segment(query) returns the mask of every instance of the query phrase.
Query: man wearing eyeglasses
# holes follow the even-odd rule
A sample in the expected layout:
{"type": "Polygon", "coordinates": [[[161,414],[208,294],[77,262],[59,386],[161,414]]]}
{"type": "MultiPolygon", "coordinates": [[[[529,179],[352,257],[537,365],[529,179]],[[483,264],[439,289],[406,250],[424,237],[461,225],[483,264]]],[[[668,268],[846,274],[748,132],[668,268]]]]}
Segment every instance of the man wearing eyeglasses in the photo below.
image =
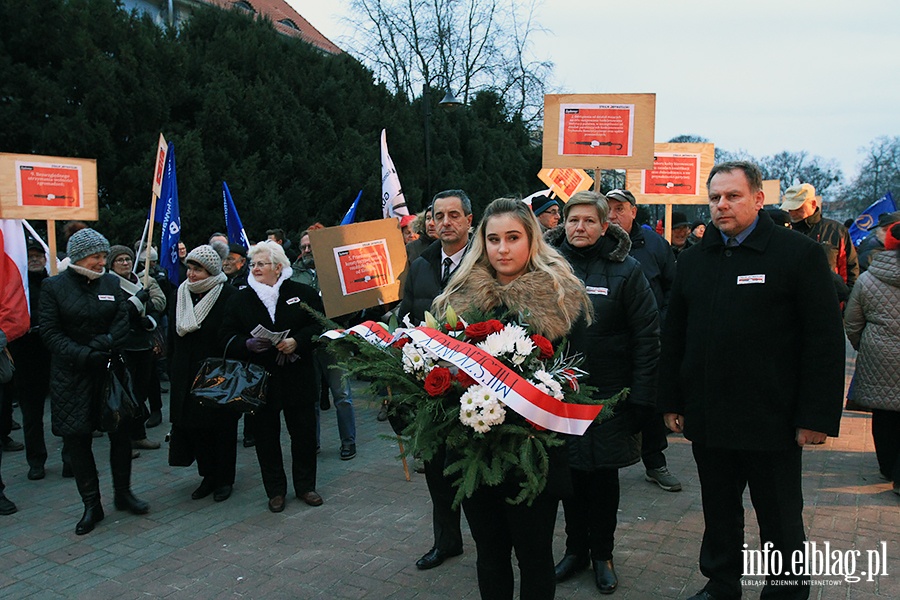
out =
{"type": "Polygon", "coordinates": [[[554,228],[559,224],[561,212],[559,202],[557,199],[546,196],[537,196],[532,201],[532,209],[540,224],[543,232],[554,228]]]}
{"type": "Polygon", "coordinates": [[[248,271],[246,263],[247,251],[243,245],[239,244],[228,244],[229,252],[223,260],[222,270],[228,278],[228,282],[238,290],[243,289],[248,286],[247,278],[248,276],[248,271]]]}

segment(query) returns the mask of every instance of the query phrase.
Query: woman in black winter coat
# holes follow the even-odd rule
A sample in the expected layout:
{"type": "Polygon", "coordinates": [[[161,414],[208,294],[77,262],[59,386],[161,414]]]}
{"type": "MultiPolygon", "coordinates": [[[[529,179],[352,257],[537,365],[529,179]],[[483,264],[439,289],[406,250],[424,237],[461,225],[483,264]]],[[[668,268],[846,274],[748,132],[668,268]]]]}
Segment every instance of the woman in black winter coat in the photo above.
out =
{"type": "Polygon", "coordinates": [[[235,339],[228,347],[228,355],[264,366],[269,374],[266,403],[254,416],[255,446],[270,510],[276,512],[284,511],[287,486],[280,441],[281,411],[290,436],[293,486],[297,497],[311,506],[319,506],[324,502],[316,490],[316,426],[315,403],[319,398],[313,358],[314,338],[324,330],[309,309],[324,312],[320,297],[312,287],[289,280],[293,270],[281,246],[275,242],[264,241],[250,248],[248,255],[251,276],[248,280],[248,287],[237,292],[228,303],[223,326],[223,340],[235,339]],[[266,338],[252,333],[260,326],[273,333],[288,332],[287,337],[276,344],[266,338]]]}
{"type": "Polygon", "coordinates": [[[227,302],[237,290],[228,283],[219,254],[210,245],[201,245],[190,252],[186,258],[187,278],[177,289],[176,300],[170,312],[170,420],[173,424],[170,445],[170,465],[189,465],[196,459],[201,482],[191,497],[196,500],[212,495],[215,501],[220,502],[230,498],[235,480],[237,423],[241,414],[227,409],[202,407],[190,394],[190,388],[203,361],[208,358],[222,356],[224,352],[221,336],[221,328],[227,302]]]}
{"type": "MultiPolygon", "coordinates": [[[[110,248],[108,241],[93,229],[87,228],[74,233],[68,242],[67,251],[70,264],[65,271],[44,281],[40,301],[41,335],[51,355],[51,411],[53,430],[61,435],[85,509],[83,517],[76,526],[76,535],[89,533],[105,516],[100,499],[98,474],[92,450],[92,432],[99,427],[99,395],[107,363],[112,354],[122,351],[129,333],[131,313],[117,277],[105,271],[105,261],[110,248]]],[[[130,489],[131,455],[127,420],[113,432],[108,432],[115,508],[145,515],[150,505],[135,498],[130,489]]]]}
{"type": "Polygon", "coordinates": [[[629,256],[630,238],[620,227],[608,222],[608,206],[604,196],[594,192],[579,192],[565,205],[563,226],[545,234],[569,261],[576,275],[584,284],[593,307],[594,316],[591,325],[574,327],[570,336],[571,350],[585,354],[584,368],[588,373],[586,384],[596,387],[599,398],[607,398],[626,388],[630,389],[628,396],[616,406],[614,416],[601,424],[593,423],[582,437],[569,437],[567,444],[574,496],[563,500],[567,536],[565,557],[556,566],[557,581],[564,581],[592,562],[596,584],[601,593],[612,594],[619,585],[612,557],[619,499],[618,469],[639,462],[641,454],[640,427],[655,406],[659,349],[659,326],[656,300],[638,262],[629,256]]]}

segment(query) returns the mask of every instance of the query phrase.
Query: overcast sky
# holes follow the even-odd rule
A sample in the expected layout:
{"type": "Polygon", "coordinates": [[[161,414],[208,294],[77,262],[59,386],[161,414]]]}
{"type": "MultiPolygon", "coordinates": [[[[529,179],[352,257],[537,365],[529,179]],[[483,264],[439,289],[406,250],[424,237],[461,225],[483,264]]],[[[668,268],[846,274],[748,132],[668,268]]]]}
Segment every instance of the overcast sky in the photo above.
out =
{"type": "MultiPolygon", "coordinates": [[[[801,150],[839,162],[848,180],[857,172],[862,148],[879,135],[900,136],[900,1],[894,0],[756,0],[752,3],[708,0],[552,0],[540,6],[537,22],[548,31],[535,38],[534,55],[555,62],[553,84],[566,93],[656,93],[656,141],[663,142],[678,134],[697,134],[728,150],[744,149],[754,156],[801,150]]],[[[340,18],[347,15],[345,0],[289,0],[299,13],[339,46],[347,31],[340,18]]]]}

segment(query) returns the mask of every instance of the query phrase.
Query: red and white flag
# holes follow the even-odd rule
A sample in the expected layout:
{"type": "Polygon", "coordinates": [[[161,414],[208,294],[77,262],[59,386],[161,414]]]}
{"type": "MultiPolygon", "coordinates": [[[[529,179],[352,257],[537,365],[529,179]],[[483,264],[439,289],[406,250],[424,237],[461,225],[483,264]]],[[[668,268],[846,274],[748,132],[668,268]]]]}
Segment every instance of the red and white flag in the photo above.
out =
{"type": "Polygon", "coordinates": [[[401,186],[398,175],[388,151],[386,140],[386,130],[382,130],[381,137],[382,188],[382,205],[384,218],[408,216],[409,212],[401,186]]]}
{"type": "Polygon", "coordinates": [[[0,327],[10,342],[26,334],[30,327],[30,317],[28,308],[27,283],[27,250],[22,220],[0,219],[0,327]]]}

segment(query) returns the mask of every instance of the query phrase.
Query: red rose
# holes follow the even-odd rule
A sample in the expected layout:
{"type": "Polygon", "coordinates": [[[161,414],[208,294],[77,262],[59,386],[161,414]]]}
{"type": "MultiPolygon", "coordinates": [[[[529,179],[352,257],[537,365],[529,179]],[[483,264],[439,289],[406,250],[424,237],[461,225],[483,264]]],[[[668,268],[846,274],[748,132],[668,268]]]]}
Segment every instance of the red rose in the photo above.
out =
{"type": "Polygon", "coordinates": [[[464,325],[463,325],[462,321],[457,321],[455,328],[446,323],[443,326],[446,331],[459,331],[464,329],[464,325]]]}
{"type": "Polygon", "coordinates": [[[475,380],[462,370],[458,370],[456,377],[457,381],[461,384],[463,388],[467,388],[477,383],[475,380]]]}
{"type": "Polygon", "coordinates": [[[450,389],[452,381],[452,376],[448,368],[436,367],[429,372],[424,381],[424,388],[426,392],[433,397],[441,395],[450,389]]]}
{"type": "Polygon", "coordinates": [[[465,335],[471,342],[476,343],[482,341],[491,334],[501,331],[505,326],[499,321],[495,319],[486,321],[472,324],[465,328],[465,335]]]}
{"type": "Polygon", "coordinates": [[[392,347],[398,349],[402,349],[410,340],[411,339],[407,337],[403,337],[395,341],[392,345],[392,347]]]}
{"type": "Polygon", "coordinates": [[[579,388],[578,380],[577,376],[575,372],[569,369],[566,369],[562,371],[563,378],[564,377],[573,391],[578,392],[579,388]]]}
{"type": "Polygon", "coordinates": [[[539,360],[545,360],[551,358],[554,354],[554,349],[551,342],[546,338],[538,334],[534,334],[530,338],[540,351],[539,360]]]}

